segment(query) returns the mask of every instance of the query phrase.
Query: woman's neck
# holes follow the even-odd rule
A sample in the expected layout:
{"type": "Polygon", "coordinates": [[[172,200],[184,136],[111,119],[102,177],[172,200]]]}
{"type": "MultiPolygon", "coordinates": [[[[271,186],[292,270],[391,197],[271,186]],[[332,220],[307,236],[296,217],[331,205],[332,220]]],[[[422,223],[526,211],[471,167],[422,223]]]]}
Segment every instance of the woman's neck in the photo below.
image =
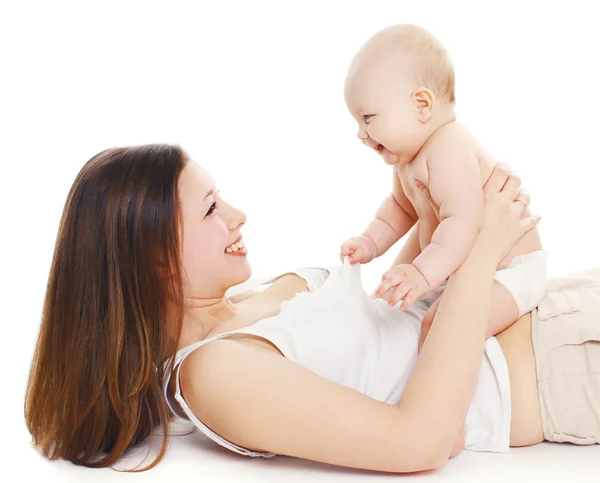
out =
{"type": "Polygon", "coordinates": [[[228,325],[234,319],[240,316],[241,310],[239,306],[230,301],[226,296],[220,298],[210,299],[187,298],[184,302],[185,312],[180,340],[179,349],[217,333],[222,332],[222,328],[228,325]]]}

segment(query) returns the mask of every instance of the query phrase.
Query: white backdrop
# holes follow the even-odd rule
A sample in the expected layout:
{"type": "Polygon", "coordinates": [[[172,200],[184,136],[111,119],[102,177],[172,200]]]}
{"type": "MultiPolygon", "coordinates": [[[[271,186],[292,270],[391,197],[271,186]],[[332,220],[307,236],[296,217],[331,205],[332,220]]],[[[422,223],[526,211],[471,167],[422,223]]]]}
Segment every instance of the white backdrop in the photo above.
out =
{"type": "MultiPolygon", "coordinates": [[[[178,143],[215,176],[221,195],[246,212],[249,221],[243,231],[255,276],[272,275],[293,267],[338,263],[339,245],[349,236],[360,234],[391,187],[391,169],[355,138],[357,127],[343,103],[343,82],[347,66],[356,49],[374,32],[393,23],[416,23],[430,30],[449,48],[457,75],[457,114],[491,153],[520,173],[532,197],[532,209],[542,215],[540,228],[544,247],[551,251],[550,274],[600,266],[597,217],[599,164],[598,137],[600,107],[598,53],[600,34],[592,2],[407,2],[401,1],[197,2],[37,2],[2,2],[0,9],[0,102],[2,185],[1,196],[3,265],[0,293],[6,337],[1,357],[8,378],[1,403],[6,421],[0,460],[49,475],[64,482],[68,473],[48,473],[44,462],[34,457],[22,417],[25,383],[37,331],[58,223],[68,191],[79,169],[94,153],[111,146],[161,142],[178,143]]],[[[362,269],[366,289],[373,288],[398,251],[396,246],[385,256],[362,269]]],[[[524,452],[519,464],[528,464],[524,452]]]]}

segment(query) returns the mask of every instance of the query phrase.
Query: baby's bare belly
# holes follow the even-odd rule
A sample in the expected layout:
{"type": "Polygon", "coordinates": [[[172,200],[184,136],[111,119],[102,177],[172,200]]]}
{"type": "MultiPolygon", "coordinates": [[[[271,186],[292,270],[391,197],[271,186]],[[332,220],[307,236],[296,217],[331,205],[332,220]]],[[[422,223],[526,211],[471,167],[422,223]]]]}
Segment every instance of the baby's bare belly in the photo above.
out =
{"type": "Polygon", "coordinates": [[[510,446],[524,446],[536,444],[543,441],[543,433],[539,402],[535,358],[533,351],[531,332],[531,314],[529,313],[522,317],[514,324],[496,336],[498,342],[504,354],[508,367],[510,382],[511,404],[511,421],[510,446]]]}

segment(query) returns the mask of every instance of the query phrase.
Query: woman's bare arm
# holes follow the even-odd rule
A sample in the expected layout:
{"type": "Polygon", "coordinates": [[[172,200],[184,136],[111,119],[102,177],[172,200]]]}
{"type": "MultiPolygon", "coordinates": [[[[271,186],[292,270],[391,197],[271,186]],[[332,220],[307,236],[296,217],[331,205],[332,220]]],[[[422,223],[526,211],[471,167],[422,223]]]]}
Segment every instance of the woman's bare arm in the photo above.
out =
{"type": "Polygon", "coordinates": [[[418,445],[419,451],[414,450],[414,441],[425,437],[405,414],[395,406],[378,401],[348,387],[332,382],[273,352],[257,348],[242,340],[221,339],[196,350],[184,363],[181,381],[185,400],[200,420],[218,434],[232,442],[249,449],[280,454],[342,466],[388,472],[411,472],[434,468],[440,463],[432,449],[423,444],[418,445]]]}
{"type": "Polygon", "coordinates": [[[489,310],[489,286],[492,282],[497,261],[477,248],[448,286],[434,325],[401,402],[396,406],[380,402],[358,392],[320,377],[273,352],[259,349],[241,340],[226,339],[215,341],[197,350],[185,361],[181,381],[185,400],[197,416],[218,434],[243,447],[351,467],[392,472],[412,472],[439,467],[447,460],[473,395],[483,352],[486,315],[489,310]]]}
{"type": "MultiPolygon", "coordinates": [[[[391,472],[412,472],[439,467],[447,461],[473,395],[481,365],[493,279],[497,263],[516,238],[520,215],[507,217],[509,204],[512,211],[517,190],[513,186],[500,208],[490,217],[494,221],[486,236],[479,235],[464,264],[450,278],[433,325],[403,396],[398,406],[385,404],[344,386],[327,380],[271,351],[266,350],[244,340],[219,340],[200,348],[187,359],[182,370],[182,386],[185,399],[197,416],[214,431],[240,446],[344,466],[391,472]]],[[[532,220],[523,220],[523,233],[533,226],[532,220]]]]}

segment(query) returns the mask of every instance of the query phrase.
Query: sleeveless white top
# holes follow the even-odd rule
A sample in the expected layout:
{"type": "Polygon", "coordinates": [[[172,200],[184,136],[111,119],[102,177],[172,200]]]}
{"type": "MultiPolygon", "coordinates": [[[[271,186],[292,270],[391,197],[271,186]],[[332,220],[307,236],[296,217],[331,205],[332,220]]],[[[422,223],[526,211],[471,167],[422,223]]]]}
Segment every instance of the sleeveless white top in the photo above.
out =
{"type": "MultiPolygon", "coordinates": [[[[233,334],[251,334],[266,339],[276,346],[285,357],[307,368],[320,376],[358,391],[377,400],[393,405],[399,402],[418,356],[417,348],[422,318],[427,306],[416,302],[406,312],[390,306],[383,299],[373,300],[362,287],[360,275],[360,264],[351,265],[346,258],[343,265],[327,269],[317,268],[292,271],[307,281],[309,292],[299,292],[293,299],[282,303],[279,314],[259,321],[252,325],[199,341],[178,351],[175,358],[176,389],[174,396],[184,412],[179,411],[167,390],[170,373],[163,382],[163,390],[171,411],[181,418],[188,419],[204,434],[219,444],[235,452],[252,457],[272,457],[273,453],[251,451],[226,440],[202,423],[193,413],[182,397],[179,378],[181,364],[190,353],[211,341],[227,337],[233,334]]],[[[496,338],[489,338],[486,344],[476,391],[465,421],[466,440],[465,449],[476,451],[507,452],[509,447],[510,419],[511,415],[508,367],[496,338]]],[[[228,296],[252,288],[251,283],[247,282],[227,292],[228,296]]],[[[263,287],[280,277],[256,283],[263,287]]]]}

